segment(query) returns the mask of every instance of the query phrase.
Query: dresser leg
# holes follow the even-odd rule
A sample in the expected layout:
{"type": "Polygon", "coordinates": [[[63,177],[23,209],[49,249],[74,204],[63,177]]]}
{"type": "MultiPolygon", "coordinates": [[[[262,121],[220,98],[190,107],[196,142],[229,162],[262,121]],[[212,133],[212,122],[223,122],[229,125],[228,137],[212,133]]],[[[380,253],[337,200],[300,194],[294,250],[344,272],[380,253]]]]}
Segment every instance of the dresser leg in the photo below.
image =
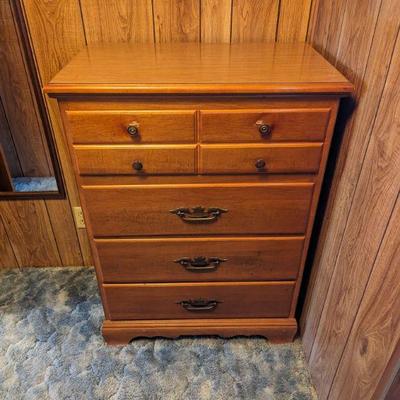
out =
{"type": "Polygon", "coordinates": [[[128,344],[132,339],[142,337],[161,337],[176,338],[180,336],[190,336],[213,335],[224,337],[243,336],[261,336],[265,337],[272,343],[292,342],[297,331],[297,324],[296,320],[292,318],[282,319],[266,319],[262,318],[252,319],[241,319],[223,319],[169,320],[145,320],[117,321],[105,320],[103,324],[102,333],[106,342],[111,345],[119,345],[128,344]]]}

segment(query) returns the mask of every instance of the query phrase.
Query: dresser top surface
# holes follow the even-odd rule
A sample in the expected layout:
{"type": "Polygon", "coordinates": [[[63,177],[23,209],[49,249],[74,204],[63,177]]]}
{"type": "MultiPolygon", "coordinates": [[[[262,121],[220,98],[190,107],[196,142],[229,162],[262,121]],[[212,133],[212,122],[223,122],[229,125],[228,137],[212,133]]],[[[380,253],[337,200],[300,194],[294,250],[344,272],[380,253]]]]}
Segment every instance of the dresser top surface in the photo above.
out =
{"type": "Polygon", "coordinates": [[[51,81],[43,90],[54,95],[97,93],[125,94],[152,93],[256,93],[272,94],[283,93],[293,94],[314,93],[345,94],[352,91],[352,86],[343,75],[310,46],[304,43],[291,44],[281,43],[208,44],[195,43],[171,43],[167,44],[113,44],[88,46],[72,59],[51,81]]]}

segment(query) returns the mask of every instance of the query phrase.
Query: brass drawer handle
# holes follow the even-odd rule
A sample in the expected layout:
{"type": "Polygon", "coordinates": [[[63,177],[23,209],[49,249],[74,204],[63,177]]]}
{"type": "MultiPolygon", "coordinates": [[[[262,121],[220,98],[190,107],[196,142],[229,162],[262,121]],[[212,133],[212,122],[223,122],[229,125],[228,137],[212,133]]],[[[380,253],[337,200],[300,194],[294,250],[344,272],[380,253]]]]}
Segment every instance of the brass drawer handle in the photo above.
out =
{"type": "Polygon", "coordinates": [[[183,266],[187,270],[193,272],[208,272],[215,271],[222,262],[226,262],[228,260],[223,258],[215,257],[209,257],[209,258],[202,256],[197,257],[192,258],[194,259],[188,257],[184,257],[176,260],[174,262],[179,264],[183,266]]]}
{"type": "Polygon", "coordinates": [[[223,213],[229,212],[227,211],[229,210],[216,207],[206,208],[199,206],[191,208],[179,208],[171,210],[169,212],[176,215],[186,222],[193,223],[210,222],[214,221],[223,213]]]}
{"type": "Polygon", "coordinates": [[[213,300],[200,299],[197,299],[193,300],[184,300],[176,304],[180,304],[185,310],[193,312],[204,311],[210,311],[215,309],[218,305],[219,301],[213,300]]]}
{"type": "Polygon", "coordinates": [[[256,122],[256,126],[258,126],[258,129],[262,137],[265,137],[270,135],[272,131],[272,126],[268,124],[261,120],[260,120],[256,122]]]}
{"type": "Polygon", "coordinates": [[[128,124],[127,129],[128,134],[133,137],[135,137],[135,138],[139,136],[139,123],[135,122],[131,122],[133,123],[128,124]]]}

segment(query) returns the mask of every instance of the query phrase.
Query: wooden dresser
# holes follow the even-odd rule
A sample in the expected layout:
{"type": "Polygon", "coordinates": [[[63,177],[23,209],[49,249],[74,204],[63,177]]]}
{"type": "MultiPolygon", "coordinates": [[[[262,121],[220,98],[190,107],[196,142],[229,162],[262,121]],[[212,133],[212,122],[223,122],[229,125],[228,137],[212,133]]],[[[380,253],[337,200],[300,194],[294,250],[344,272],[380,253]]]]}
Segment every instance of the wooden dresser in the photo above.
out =
{"type": "Polygon", "coordinates": [[[103,334],[108,343],[126,343],[137,336],[222,335],[262,335],[273,341],[292,341],[297,329],[295,311],[311,232],[340,99],[351,92],[352,85],[313,49],[305,44],[244,44],[240,45],[182,43],[159,45],[112,45],[86,48],[61,70],[44,90],[58,100],[80,191],[85,220],[91,242],[105,315],[103,334]]]}

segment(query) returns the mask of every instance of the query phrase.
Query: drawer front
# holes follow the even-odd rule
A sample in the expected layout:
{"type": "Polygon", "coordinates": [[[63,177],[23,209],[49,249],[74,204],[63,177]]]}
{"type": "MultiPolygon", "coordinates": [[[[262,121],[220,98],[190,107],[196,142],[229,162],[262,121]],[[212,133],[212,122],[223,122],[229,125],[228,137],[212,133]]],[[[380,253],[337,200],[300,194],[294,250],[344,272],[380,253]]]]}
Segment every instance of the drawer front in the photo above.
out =
{"type": "Polygon", "coordinates": [[[294,286],[294,282],[226,283],[209,283],[175,284],[107,284],[103,285],[108,308],[111,320],[148,319],[232,318],[283,317],[288,317],[289,313],[294,286]]]}
{"type": "Polygon", "coordinates": [[[143,185],[120,187],[113,186],[101,187],[83,187],[87,207],[93,230],[94,236],[122,236],[186,234],[190,235],[213,234],[238,234],[242,233],[253,234],[301,234],[305,232],[314,183],[272,184],[244,184],[164,185],[143,185]],[[197,209],[198,205],[204,209],[197,209]]]}
{"type": "Polygon", "coordinates": [[[330,108],[323,108],[319,109],[280,109],[258,110],[225,110],[201,111],[200,116],[200,135],[201,141],[207,143],[228,142],[249,142],[272,141],[323,141],[329,118],[330,112],[330,108]]]}
{"type": "Polygon", "coordinates": [[[150,111],[66,111],[66,118],[68,130],[72,137],[73,143],[78,144],[103,144],[162,143],[193,143],[195,140],[195,111],[191,110],[185,111],[158,111],[154,110],[150,111]]]}
{"type": "Polygon", "coordinates": [[[163,239],[94,239],[100,260],[104,282],[173,282],[206,281],[241,281],[274,280],[291,280],[296,279],[299,267],[305,237],[276,237],[268,238],[264,237],[248,238],[173,238],[163,239]]]}
{"type": "Polygon", "coordinates": [[[314,173],[318,171],[320,162],[323,144],[321,143],[297,144],[243,145],[201,145],[200,168],[200,172],[206,174],[238,174],[261,173],[314,173]]]}
{"type": "Polygon", "coordinates": [[[158,175],[169,174],[194,174],[196,170],[195,152],[196,150],[196,145],[191,145],[169,146],[165,145],[159,146],[153,145],[141,146],[123,145],[105,146],[75,145],[74,148],[76,156],[79,173],[83,175],[109,175],[122,174],[137,175],[150,174],[158,175]]]}

